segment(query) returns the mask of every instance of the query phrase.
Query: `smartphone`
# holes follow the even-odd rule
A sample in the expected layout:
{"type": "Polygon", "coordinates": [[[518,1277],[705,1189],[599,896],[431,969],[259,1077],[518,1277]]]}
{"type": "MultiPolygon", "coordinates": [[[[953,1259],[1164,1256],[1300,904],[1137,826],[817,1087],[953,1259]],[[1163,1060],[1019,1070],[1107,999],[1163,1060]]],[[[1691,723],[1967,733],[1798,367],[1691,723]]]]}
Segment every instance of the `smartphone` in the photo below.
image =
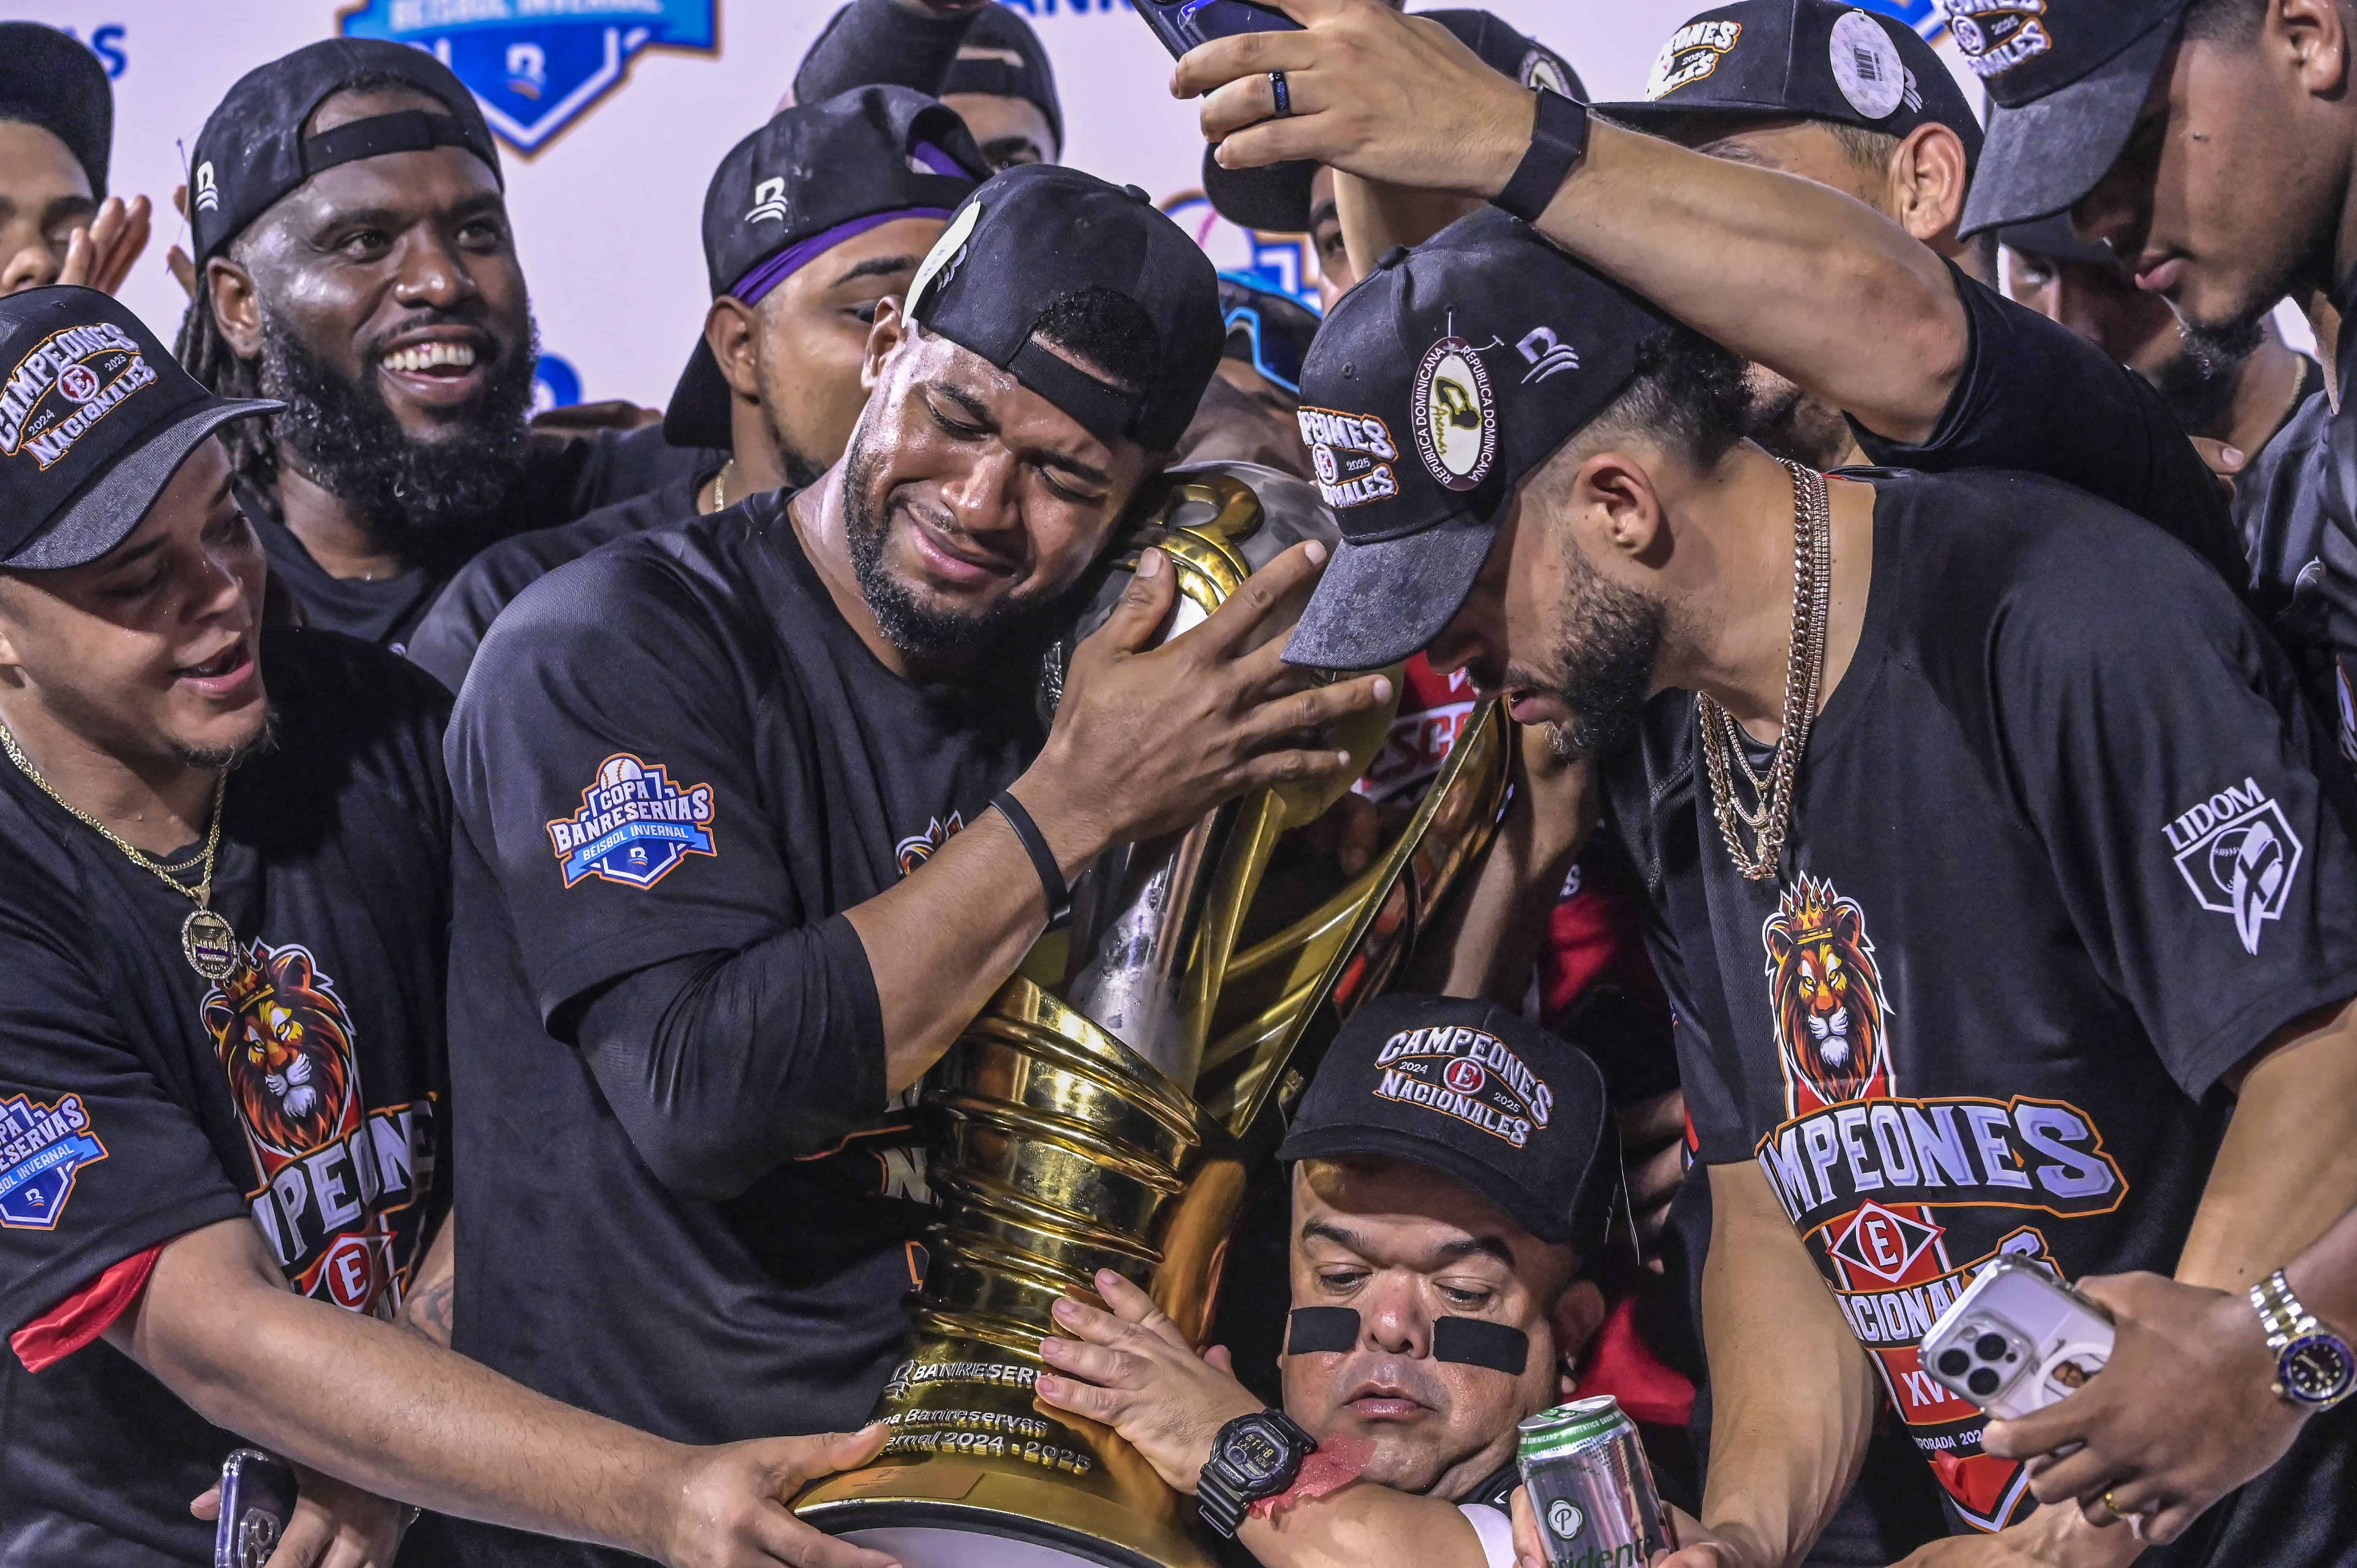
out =
{"type": "Polygon", "coordinates": [[[1299,25],[1275,8],[1244,0],[1135,0],[1135,7],[1174,59],[1211,39],[1249,32],[1299,29],[1299,25]]]}
{"type": "Polygon", "coordinates": [[[1931,1378],[1996,1418],[2015,1419],[2066,1398],[2107,1364],[2115,1334],[2105,1309],[2058,1281],[2043,1265],[2021,1260],[2002,1257],[1986,1268],[1935,1321],[1921,1343],[1921,1364],[1931,1378]]]}
{"type": "Polygon", "coordinates": [[[294,1512],[297,1499],[297,1478],[289,1466],[261,1451],[244,1447],[231,1453],[223,1465],[221,1479],[221,1508],[216,1535],[214,1568],[264,1568],[294,1512]]]}

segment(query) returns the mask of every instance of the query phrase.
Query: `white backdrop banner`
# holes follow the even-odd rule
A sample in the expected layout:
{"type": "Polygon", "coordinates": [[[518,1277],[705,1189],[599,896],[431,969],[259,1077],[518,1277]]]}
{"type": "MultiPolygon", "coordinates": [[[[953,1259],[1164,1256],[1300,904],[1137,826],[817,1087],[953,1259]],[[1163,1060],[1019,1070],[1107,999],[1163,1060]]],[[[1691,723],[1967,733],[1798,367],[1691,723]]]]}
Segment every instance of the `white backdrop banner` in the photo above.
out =
{"type": "MultiPolygon", "coordinates": [[[[231,83],[254,64],[337,33],[391,38],[433,50],[473,89],[502,145],[511,208],[543,341],[544,401],[623,397],[659,406],[683,367],[708,306],[697,226],[706,182],[726,149],[769,117],[835,0],[237,0],[233,5],[178,0],[18,0],[0,11],[69,29],[105,63],[117,93],[113,188],[154,199],[157,235],[124,291],[129,305],[168,338],[186,303],[162,264],[167,245],[188,238],[169,199],[184,177],[185,149],[231,83]]],[[[1065,162],[1152,191],[1224,267],[1261,270],[1286,287],[1305,287],[1312,263],[1299,237],[1248,234],[1221,221],[1199,198],[1200,146],[1193,106],[1168,97],[1169,59],[1125,0],[1010,0],[1038,28],[1054,62],[1068,125],[1065,162]]],[[[1638,97],[1661,43],[1703,0],[1489,0],[1490,9],[1567,58],[1598,98],[1638,97]]],[[[1933,0],[1887,0],[1877,6],[1935,32],[1933,0]]],[[[1943,39],[1941,52],[1962,75],[1961,59],[1943,39]]]]}

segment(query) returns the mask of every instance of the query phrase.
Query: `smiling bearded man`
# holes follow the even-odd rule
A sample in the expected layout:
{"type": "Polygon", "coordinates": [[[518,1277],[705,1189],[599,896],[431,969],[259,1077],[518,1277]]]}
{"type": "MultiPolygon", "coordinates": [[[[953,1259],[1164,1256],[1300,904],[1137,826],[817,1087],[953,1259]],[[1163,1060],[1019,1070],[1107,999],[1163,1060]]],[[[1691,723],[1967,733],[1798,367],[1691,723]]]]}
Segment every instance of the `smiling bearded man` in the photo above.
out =
{"type": "MultiPolygon", "coordinates": [[[[241,78],[208,121],[194,147],[188,204],[201,277],[178,345],[183,364],[216,393],[278,399],[285,412],[228,435],[240,503],[257,526],[275,578],[289,588],[309,623],[402,649],[443,583],[483,545],[515,532],[566,521],[613,498],[614,440],[536,443],[526,433],[537,344],[491,137],[468,91],[430,54],[375,40],[340,39],[307,46],[241,78]]],[[[624,451],[684,470],[699,459],[645,438],[626,441],[624,451]]],[[[660,484],[668,474],[640,476],[637,489],[660,484]]]]}

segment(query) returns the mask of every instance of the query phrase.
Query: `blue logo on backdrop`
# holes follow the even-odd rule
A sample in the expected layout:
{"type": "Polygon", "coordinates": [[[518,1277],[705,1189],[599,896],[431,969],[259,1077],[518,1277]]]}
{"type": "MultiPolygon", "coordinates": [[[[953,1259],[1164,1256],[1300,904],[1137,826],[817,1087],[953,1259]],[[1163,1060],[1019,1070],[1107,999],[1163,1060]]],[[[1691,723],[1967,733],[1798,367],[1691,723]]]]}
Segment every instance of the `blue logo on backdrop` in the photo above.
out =
{"type": "Polygon", "coordinates": [[[1860,7],[1889,16],[1909,26],[1926,40],[1936,42],[1946,30],[1947,20],[1944,9],[1938,0],[1855,0],[1860,7]]]}
{"type": "Polygon", "coordinates": [[[127,69],[128,59],[124,45],[126,27],[123,23],[108,23],[94,27],[85,41],[77,27],[70,25],[60,26],[59,30],[85,44],[97,58],[110,79],[120,79],[127,69]]]}
{"type": "Polygon", "coordinates": [[[563,357],[544,351],[540,354],[534,369],[533,407],[535,413],[578,403],[581,400],[581,381],[577,370],[563,357]]]}
{"type": "Polygon", "coordinates": [[[70,1197],[78,1167],[108,1157],[103,1144],[89,1133],[89,1118],[78,1095],[67,1094],[47,1106],[20,1094],[0,1101],[0,1228],[53,1230],[70,1197]]]}
{"type": "Polygon", "coordinates": [[[382,38],[422,48],[436,55],[473,91],[492,131],[522,153],[533,155],[621,82],[640,50],[655,48],[716,53],[716,0],[371,0],[339,17],[344,36],[382,38]]]}

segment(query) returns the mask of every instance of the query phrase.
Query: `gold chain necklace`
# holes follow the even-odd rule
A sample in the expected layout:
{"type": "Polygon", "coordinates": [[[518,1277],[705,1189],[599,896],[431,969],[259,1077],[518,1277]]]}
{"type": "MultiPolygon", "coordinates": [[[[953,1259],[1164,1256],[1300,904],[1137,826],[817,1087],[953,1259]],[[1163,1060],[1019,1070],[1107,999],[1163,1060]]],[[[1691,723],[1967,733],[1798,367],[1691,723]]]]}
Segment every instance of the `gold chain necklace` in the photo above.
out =
{"type": "Polygon", "coordinates": [[[197,904],[181,926],[181,945],[188,962],[201,976],[218,983],[239,969],[243,956],[230,921],[209,907],[223,811],[227,769],[218,774],[207,837],[201,853],[188,860],[169,866],[137,848],[92,816],[68,801],[29,761],[8,726],[0,724],[0,746],[17,768],[65,811],[105,838],[135,864],[197,904]],[[201,876],[193,888],[179,881],[174,873],[201,864],[201,876]]]}
{"type": "Polygon", "coordinates": [[[714,502],[713,510],[716,512],[726,508],[726,481],[735,466],[735,460],[733,456],[725,462],[723,467],[716,473],[714,479],[714,502]]]}
{"type": "Polygon", "coordinates": [[[1774,877],[1790,827],[1794,805],[1797,769],[1822,691],[1830,614],[1831,533],[1828,488],[1822,474],[1780,458],[1791,477],[1794,496],[1794,568],[1793,615],[1780,736],[1764,779],[1749,767],[1737,722],[1708,694],[1696,693],[1697,710],[1716,819],[1731,860],[1745,878],[1760,882],[1774,877]],[[1757,811],[1747,811],[1736,798],[1727,760],[1730,751],[1758,794],[1757,811]],[[1756,833],[1755,846],[1748,852],[1741,842],[1744,825],[1756,833]]]}

